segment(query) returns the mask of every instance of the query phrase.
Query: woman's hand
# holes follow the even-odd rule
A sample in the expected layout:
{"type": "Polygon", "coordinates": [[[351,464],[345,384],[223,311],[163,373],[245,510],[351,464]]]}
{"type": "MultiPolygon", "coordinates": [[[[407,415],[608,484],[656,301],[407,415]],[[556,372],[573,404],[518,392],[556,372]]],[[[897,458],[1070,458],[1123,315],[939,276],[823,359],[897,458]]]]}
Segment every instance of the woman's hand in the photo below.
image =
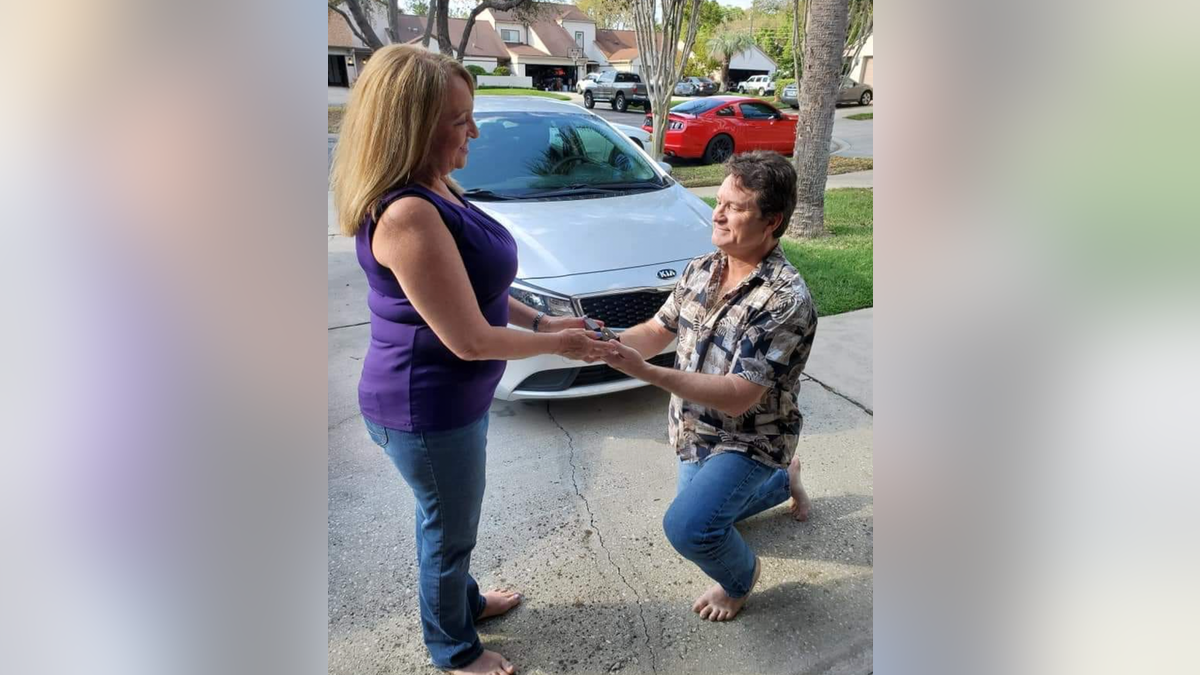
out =
{"type": "Polygon", "coordinates": [[[600,341],[600,333],[579,328],[570,328],[558,331],[560,338],[557,354],[569,359],[584,361],[590,363],[597,361],[607,354],[608,350],[604,349],[605,343],[600,341]]]}
{"type": "MultiPolygon", "coordinates": [[[[585,329],[584,317],[547,316],[543,317],[538,326],[538,332],[547,332],[545,333],[558,332],[570,329],[585,329]]],[[[596,320],[594,321],[601,326],[604,325],[602,321],[596,320]]]]}

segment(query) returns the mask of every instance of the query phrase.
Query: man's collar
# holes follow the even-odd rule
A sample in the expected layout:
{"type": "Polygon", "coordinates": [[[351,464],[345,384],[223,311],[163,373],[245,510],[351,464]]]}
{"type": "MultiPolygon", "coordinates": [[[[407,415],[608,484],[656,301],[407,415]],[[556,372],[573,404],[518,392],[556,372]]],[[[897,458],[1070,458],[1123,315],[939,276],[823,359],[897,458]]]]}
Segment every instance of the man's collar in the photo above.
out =
{"type": "MultiPolygon", "coordinates": [[[[786,258],[783,254],[781,244],[777,243],[738,286],[749,284],[753,279],[760,279],[765,282],[770,279],[775,269],[781,264],[786,262],[786,258]]],[[[718,248],[714,267],[714,271],[729,266],[729,255],[718,248]]]]}

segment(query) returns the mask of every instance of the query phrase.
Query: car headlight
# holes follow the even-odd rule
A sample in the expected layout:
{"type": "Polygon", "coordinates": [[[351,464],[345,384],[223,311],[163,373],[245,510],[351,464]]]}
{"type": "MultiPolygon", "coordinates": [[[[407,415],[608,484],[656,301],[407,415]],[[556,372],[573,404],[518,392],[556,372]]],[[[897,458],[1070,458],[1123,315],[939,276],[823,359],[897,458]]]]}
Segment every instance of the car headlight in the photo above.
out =
{"type": "Polygon", "coordinates": [[[510,295],[523,304],[552,316],[575,316],[575,311],[570,299],[542,294],[514,285],[509,290],[510,295]]]}

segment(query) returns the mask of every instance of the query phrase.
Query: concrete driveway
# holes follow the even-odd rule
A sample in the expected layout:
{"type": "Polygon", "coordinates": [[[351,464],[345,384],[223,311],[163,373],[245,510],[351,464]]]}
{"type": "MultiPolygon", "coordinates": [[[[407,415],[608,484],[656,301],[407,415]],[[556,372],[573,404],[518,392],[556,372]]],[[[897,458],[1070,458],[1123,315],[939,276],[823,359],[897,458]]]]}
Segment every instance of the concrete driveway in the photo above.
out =
{"type": "MultiPolygon", "coordinates": [[[[507,586],[526,595],[522,607],[481,627],[482,640],[517,663],[521,673],[706,673],[732,675],[870,673],[872,637],[873,529],[872,414],[870,410],[871,309],[822,319],[808,369],[817,379],[803,384],[799,403],[806,421],[799,449],[814,507],[810,522],[795,523],[782,506],[745,522],[739,528],[763,558],[764,570],[758,587],[740,618],[722,625],[701,621],[689,608],[710,581],[673,551],[661,531],[661,518],[674,494],[675,460],[666,440],[666,393],[650,388],[597,398],[549,403],[495,402],[490,412],[488,487],[472,570],[484,587],[507,586]]],[[[428,663],[417,618],[412,496],[395,469],[366,433],[356,403],[357,382],[369,335],[363,276],[355,261],[352,240],[330,235],[328,264],[329,482],[329,673],[437,673],[428,663]]]]}

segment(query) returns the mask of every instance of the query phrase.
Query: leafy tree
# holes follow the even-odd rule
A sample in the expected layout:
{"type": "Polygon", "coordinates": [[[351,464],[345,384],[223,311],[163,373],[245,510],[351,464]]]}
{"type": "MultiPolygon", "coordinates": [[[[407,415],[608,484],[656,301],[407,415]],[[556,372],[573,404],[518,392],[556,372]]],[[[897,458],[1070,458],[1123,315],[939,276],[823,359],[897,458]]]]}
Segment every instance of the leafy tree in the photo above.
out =
{"type": "Polygon", "coordinates": [[[596,22],[598,28],[622,30],[628,29],[634,25],[633,10],[629,0],[579,0],[576,4],[579,10],[583,12],[596,22]]]}
{"type": "Polygon", "coordinates": [[[730,91],[729,74],[730,64],[733,57],[754,46],[754,42],[749,34],[738,32],[726,32],[722,31],[711,38],[707,44],[709,55],[720,62],[720,80],[724,91],[730,91]]]}

